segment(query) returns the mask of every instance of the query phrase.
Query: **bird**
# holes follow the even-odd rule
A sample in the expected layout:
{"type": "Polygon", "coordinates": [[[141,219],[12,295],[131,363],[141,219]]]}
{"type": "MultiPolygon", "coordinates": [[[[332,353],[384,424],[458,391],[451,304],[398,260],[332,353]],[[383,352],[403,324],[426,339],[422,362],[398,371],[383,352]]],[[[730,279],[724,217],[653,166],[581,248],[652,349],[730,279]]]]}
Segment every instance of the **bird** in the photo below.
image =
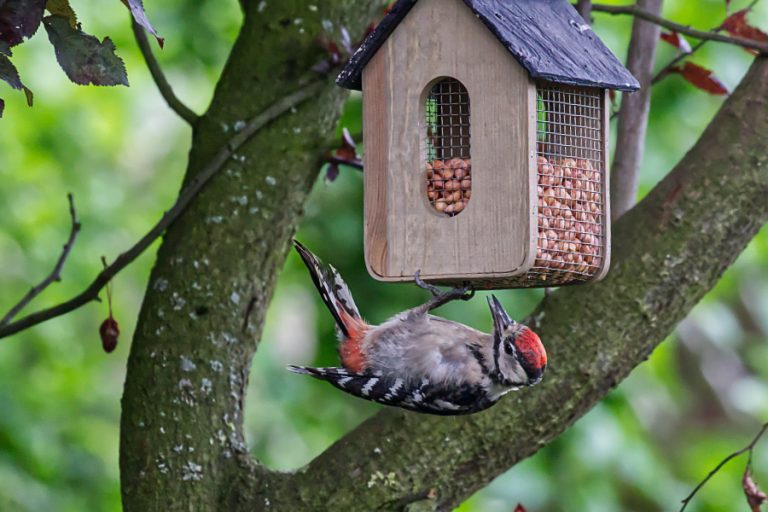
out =
{"type": "Polygon", "coordinates": [[[337,270],[331,265],[327,265],[295,239],[294,246],[307,268],[317,290],[336,322],[341,366],[321,368],[292,365],[287,366],[288,371],[326,381],[342,391],[363,399],[420,413],[445,416],[465,415],[480,412],[494,405],[508,392],[537,384],[542,380],[547,364],[546,352],[539,336],[528,327],[512,319],[494,294],[487,298],[493,322],[492,332],[488,334],[454,321],[431,315],[431,311],[453,300],[469,300],[475,293],[470,287],[458,287],[444,291],[421,280],[419,272],[414,275],[415,283],[432,294],[432,298],[423,304],[395,315],[379,325],[371,325],[363,319],[348,287],[337,270]]]}

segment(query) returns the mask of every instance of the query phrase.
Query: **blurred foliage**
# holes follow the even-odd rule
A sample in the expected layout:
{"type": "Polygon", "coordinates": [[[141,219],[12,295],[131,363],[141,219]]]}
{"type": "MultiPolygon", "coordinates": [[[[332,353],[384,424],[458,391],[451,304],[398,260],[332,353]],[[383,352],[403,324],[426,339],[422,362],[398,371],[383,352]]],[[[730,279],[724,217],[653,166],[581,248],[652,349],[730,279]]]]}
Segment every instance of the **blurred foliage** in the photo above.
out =
{"type": "MultiPolygon", "coordinates": [[[[680,499],[726,454],[744,445],[768,414],[768,232],[764,229],[717,286],[668,340],[615,391],[557,441],[502,476],[460,508],[464,512],[510,511],[521,501],[530,512],[606,510],[640,511],[675,510],[680,499]]],[[[29,110],[21,93],[2,89],[7,105],[0,133],[0,311],[4,311],[49,271],[68,232],[66,192],[74,192],[83,229],[60,282],[52,286],[31,308],[52,304],[82,290],[99,270],[101,254],[110,259],[132,245],[173,201],[185,166],[191,131],[163,104],[133,43],[127,11],[117,3],[112,9],[94,0],[72,1],[89,33],[112,37],[128,69],[131,88],[81,88],[69,83],[57,65],[51,48],[40,34],[14,51],[14,62],[25,71],[25,84],[35,92],[36,105],[29,110]]],[[[94,304],[0,343],[0,511],[119,511],[118,437],[120,396],[131,335],[154,256],[152,250],[125,271],[114,281],[116,316],[124,332],[115,354],[102,353],[97,327],[106,316],[106,304],[94,304]]],[[[380,407],[345,395],[322,383],[284,372],[284,363],[336,364],[333,325],[297,256],[291,255],[281,276],[252,373],[247,406],[247,430],[254,453],[273,469],[301,467],[380,407]]],[[[414,286],[380,284],[366,274],[362,252],[362,176],[344,167],[338,180],[329,185],[319,178],[297,237],[342,272],[367,318],[375,323],[426,298],[414,286]]],[[[205,108],[241,21],[237,2],[169,0],[161,5],[147,1],[148,15],[167,42],[164,51],[155,51],[178,95],[199,113],[205,108]]],[[[655,86],[641,189],[645,195],[691,147],[723,101],[694,89],[676,75],[655,86]]],[[[739,459],[714,478],[689,507],[691,511],[747,510],[739,484],[745,461],[739,459]]],[[[735,88],[753,57],[737,48],[709,43],[692,61],[711,67],[728,87],[735,88]]],[[[723,0],[666,1],[666,17],[705,28],[719,24],[724,14],[723,0]]],[[[595,14],[595,29],[619,56],[625,55],[632,19],[595,14]]],[[[440,314],[487,330],[489,321],[483,300],[445,306],[440,314]]],[[[518,290],[498,294],[515,318],[527,315],[541,298],[542,291],[518,290]]],[[[354,134],[362,132],[360,96],[352,95],[342,124],[354,134]]],[[[755,465],[756,482],[768,482],[768,446],[757,447],[755,465]]],[[[768,2],[761,2],[750,20],[768,29],[768,2]]],[[[659,67],[675,55],[672,46],[660,45],[659,67]]],[[[734,10],[747,2],[733,0],[734,10]]]]}

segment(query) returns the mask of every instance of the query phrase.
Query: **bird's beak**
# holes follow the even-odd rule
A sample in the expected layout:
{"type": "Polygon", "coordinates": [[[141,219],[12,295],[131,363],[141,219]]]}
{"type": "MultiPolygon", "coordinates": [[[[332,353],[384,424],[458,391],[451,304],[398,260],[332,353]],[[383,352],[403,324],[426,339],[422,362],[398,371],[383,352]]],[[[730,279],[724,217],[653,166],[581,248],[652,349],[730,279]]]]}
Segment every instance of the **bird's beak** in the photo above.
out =
{"type": "Polygon", "coordinates": [[[502,305],[494,294],[488,297],[488,302],[494,324],[494,329],[495,333],[503,333],[505,329],[515,325],[516,322],[512,319],[504,309],[502,305]]]}

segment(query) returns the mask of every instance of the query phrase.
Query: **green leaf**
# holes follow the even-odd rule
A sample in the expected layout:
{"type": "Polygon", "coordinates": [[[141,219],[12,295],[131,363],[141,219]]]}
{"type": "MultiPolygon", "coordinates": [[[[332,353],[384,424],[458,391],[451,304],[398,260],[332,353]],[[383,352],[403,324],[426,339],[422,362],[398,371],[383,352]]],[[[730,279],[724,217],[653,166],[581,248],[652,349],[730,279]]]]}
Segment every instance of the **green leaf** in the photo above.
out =
{"type": "Polygon", "coordinates": [[[163,48],[164,44],[164,38],[161,38],[149,21],[144,10],[142,0],[122,0],[125,5],[129,8],[134,20],[152,34],[157,40],[160,47],[163,48]]]}
{"type": "Polygon", "coordinates": [[[40,24],[44,11],[46,0],[0,0],[0,39],[9,45],[14,46],[22,42],[24,38],[29,38],[35,33],[40,24]]]}
{"type": "Polygon", "coordinates": [[[123,85],[128,86],[128,79],[123,61],[114,52],[116,47],[109,37],[105,37],[101,43],[96,37],[87,34],[78,29],[73,29],[66,18],[51,15],[44,18],[43,23],[48,33],[49,39],[54,47],[58,62],[70,80],[76,84],[85,85],[123,85]]]}
{"type": "Polygon", "coordinates": [[[76,14],[70,5],[68,0],[47,0],[46,8],[50,14],[60,16],[66,18],[73,29],[77,29],[77,18],[76,14]]]}

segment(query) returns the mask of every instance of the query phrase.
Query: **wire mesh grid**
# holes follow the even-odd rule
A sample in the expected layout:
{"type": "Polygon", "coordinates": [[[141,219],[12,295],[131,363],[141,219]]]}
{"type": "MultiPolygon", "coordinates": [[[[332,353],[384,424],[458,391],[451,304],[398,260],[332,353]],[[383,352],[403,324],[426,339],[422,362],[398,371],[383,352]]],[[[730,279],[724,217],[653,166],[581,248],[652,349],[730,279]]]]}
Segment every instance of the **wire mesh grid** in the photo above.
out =
{"type": "Polygon", "coordinates": [[[470,113],[470,102],[467,90],[457,79],[445,78],[437,82],[430,88],[425,105],[425,123],[427,128],[425,164],[426,170],[426,189],[428,201],[436,211],[448,216],[456,216],[465,209],[471,197],[470,113]]]}
{"type": "Polygon", "coordinates": [[[551,286],[588,281],[597,275],[602,268],[605,255],[605,198],[603,193],[604,175],[603,94],[599,89],[568,87],[544,83],[537,86],[537,164],[538,192],[537,211],[538,233],[535,264],[523,279],[528,286],[551,286]]]}

